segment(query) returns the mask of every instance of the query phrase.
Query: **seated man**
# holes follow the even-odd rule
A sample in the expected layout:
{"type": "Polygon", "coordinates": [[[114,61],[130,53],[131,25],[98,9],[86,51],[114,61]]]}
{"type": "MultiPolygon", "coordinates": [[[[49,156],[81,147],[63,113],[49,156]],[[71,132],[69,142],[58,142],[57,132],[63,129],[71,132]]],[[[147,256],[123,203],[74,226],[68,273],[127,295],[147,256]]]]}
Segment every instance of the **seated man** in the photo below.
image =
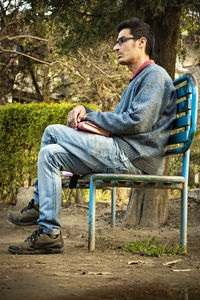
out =
{"type": "Polygon", "coordinates": [[[153,33],[149,25],[137,19],[133,18],[122,22],[118,26],[118,39],[114,47],[120,64],[127,66],[132,73],[129,84],[122,94],[121,99],[114,112],[93,111],[82,105],[75,107],[68,115],[68,126],[62,125],[51,125],[46,128],[42,137],[41,148],[38,159],[38,178],[35,183],[34,199],[21,212],[9,214],[9,220],[18,225],[27,225],[38,224],[37,230],[21,244],[9,246],[8,250],[12,253],[24,254],[59,253],[63,251],[63,240],[61,234],[61,224],[60,213],[62,188],[60,170],[66,170],[74,174],[105,173],[162,174],[164,169],[164,160],[165,150],[176,108],[176,95],[172,80],[164,69],[153,62],[150,58],[152,54],[154,41],[153,33]],[[111,138],[78,130],[76,125],[82,120],[89,120],[112,133],[111,138]]]}

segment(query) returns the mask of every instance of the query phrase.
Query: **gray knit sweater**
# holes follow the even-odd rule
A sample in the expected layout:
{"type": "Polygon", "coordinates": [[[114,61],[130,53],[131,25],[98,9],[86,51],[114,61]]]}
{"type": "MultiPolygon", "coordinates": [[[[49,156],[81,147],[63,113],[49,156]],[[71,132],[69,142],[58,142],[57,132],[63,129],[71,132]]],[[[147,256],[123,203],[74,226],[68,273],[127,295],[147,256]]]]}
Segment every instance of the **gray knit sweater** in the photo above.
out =
{"type": "Polygon", "coordinates": [[[112,132],[112,137],[116,139],[119,145],[127,155],[130,161],[138,168],[148,174],[162,174],[164,169],[164,157],[167,143],[174,116],[176,112],[176,93],[171,79],[166,71],[161,67],[155,64],[150,64],[143,69],[129,84],[127,88],[123,91],[120,102],[117,106],[114,112],[109,112],[93,111],[86,108],[87,114],[86,120],[92,121],[99,126],[112,132]]]}

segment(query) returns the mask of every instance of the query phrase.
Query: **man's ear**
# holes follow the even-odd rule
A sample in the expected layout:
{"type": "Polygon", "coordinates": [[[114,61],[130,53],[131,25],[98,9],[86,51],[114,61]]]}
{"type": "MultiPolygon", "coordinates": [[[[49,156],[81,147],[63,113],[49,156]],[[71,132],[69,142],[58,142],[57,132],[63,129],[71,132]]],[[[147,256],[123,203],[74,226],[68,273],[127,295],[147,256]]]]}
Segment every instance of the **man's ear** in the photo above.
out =
{"type": "Polygon", "coordinates": [[[139,47],[142,47],[140,48],[145,47],[146,47],[147,39],[145,37],[141,37],[139,40],[139,47]]]}

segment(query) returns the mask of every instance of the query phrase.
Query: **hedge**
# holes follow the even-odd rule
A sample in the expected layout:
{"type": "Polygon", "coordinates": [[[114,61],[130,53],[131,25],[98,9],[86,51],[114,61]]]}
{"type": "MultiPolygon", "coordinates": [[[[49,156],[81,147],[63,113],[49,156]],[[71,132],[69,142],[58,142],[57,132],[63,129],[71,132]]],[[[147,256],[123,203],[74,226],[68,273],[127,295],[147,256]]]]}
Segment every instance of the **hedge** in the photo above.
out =
{"type": "MultiPolygon", "coordinates": [[[[32,103],[30,104],[13,104],[0,107],[0,155],[1,159],[0,176],[0,201],[14,204],[16,201],[16,195],[19,188],[23,186],[32,185],[37,175],[37,160],[40,147],[41,139],[44,129],[51,124],[66,124],[68,114],[76,105],[70,103],[56,104],[44,104],[46,103],[38,104],[32,103]]],[[[97,108],[92,104],[87,105],[92,109],[97,108]]]]}

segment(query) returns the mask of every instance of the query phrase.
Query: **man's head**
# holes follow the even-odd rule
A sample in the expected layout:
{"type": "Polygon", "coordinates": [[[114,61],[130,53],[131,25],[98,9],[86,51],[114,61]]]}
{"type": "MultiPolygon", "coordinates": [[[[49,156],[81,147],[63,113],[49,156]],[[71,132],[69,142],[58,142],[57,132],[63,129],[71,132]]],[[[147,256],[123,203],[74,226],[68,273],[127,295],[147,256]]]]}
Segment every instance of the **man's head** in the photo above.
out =
{"type": "Polygon", "coordinates": [[[117,27],[118,35],[118,39],[116,45],[114,46],[114,50],[118,54],[119,63],[126,65],[131,69],[132,64],[136,66],[141,62],[148,59],[152,55],[154,44],[154,36],[152,31],[149,25],[143,22],[136,18],[131,18],[133,19],[126,20],[120,23],[117,27]]]}

